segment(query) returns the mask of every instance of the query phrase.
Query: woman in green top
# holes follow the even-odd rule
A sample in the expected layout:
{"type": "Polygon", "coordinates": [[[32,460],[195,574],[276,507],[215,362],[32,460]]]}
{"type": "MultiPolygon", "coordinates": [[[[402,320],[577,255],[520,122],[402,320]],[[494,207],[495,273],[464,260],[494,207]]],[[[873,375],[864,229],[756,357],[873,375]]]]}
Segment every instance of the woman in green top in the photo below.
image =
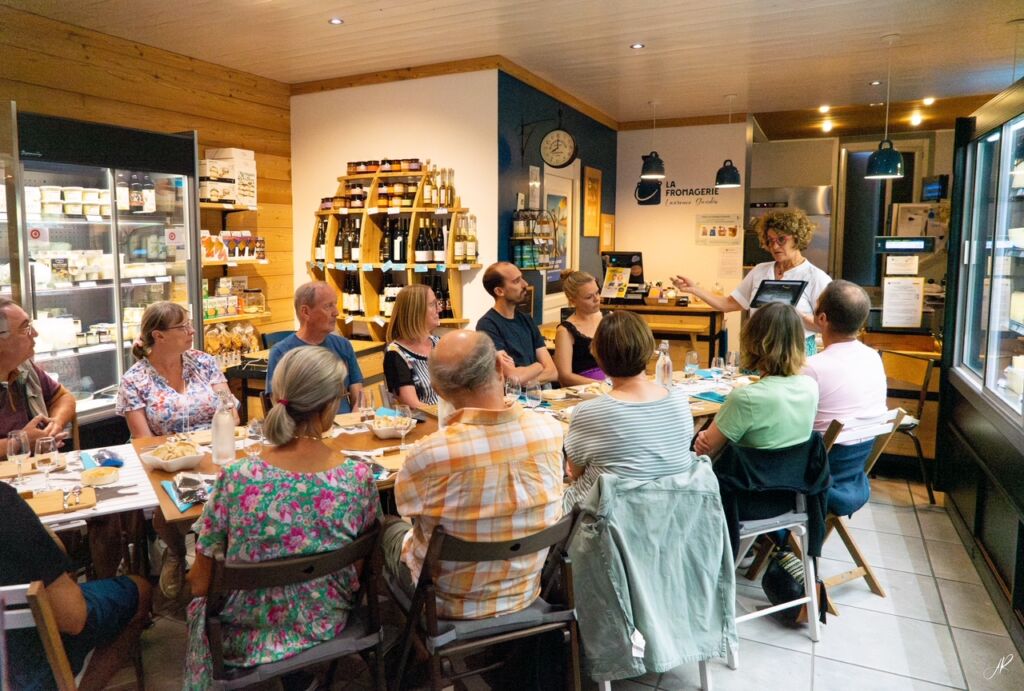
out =
{"type": "Polygon", "coordinates": [[[741,365],[744,369],[757,371],[761,378],[757,383],[732,390],[709,428],[697,435],[694,451],[714,457],[727,442],[746,447],[765,449],[779,449],[802,443],[810,437],[818,403],[818,387],[813,378],[800,374],[805,360],[803,325],[797,312],[788,304],[773,303],[758,310],[752,315],[741,334],[741,365]]]}

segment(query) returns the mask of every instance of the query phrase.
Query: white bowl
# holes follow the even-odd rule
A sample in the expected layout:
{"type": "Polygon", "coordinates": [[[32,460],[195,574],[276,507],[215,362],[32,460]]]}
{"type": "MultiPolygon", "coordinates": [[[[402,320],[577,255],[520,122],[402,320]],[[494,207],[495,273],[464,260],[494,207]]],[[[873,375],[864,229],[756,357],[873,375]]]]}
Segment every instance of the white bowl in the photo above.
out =
{"type": "Polygon", "coordinates": [[[380,439],[396,439],[402,437],[401,431],[395,428],[379,427],[375,426],[371,428],[375,436],[380,439]]]}
{"type": "Polygon", "coordinates": [[[188,470],[197,467],[203,459],[205,454],[184,456],[168,460],[164,460],[147,453],[144,453],[139,456],[141,461],[147,466],[168,472],[176,472],[182,470],[188,470]]]}

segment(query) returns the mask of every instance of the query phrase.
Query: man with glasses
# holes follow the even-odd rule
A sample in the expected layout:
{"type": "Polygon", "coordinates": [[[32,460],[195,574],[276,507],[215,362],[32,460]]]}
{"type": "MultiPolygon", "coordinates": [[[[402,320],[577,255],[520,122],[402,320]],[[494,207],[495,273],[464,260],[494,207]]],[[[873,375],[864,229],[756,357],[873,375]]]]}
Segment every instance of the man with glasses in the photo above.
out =
{"type": "Polygon", "coordinates": [[[296,288],[294,302],[295,312],[299,322],[299,329],[293,334],[283,339],[273,347],[269,355],[266,382],[266,390],[270,392],[275,368],[285,354],[294,348],[311,345],[320,345],[330,350],[345,362],[348,374],[344,383],[349,396],[340,402],[338,413],[347,413],[352,411],[350,403],[358,401],[362,390],[363,378],[352,343],[336,332],[339,314],[336,293],[327,283],[320,281],[310,281],[296,288]]]}
{"type": "MultiPolygon", "coordinates": [[[[75,399],[65,388],[31,361],[37,334],[27,313],[15,301],[0,297],[0,437],[6,438],[11,431],[22,430],[26,432],[33,447],[37,438],[48,436],[61,440],[66,436],[64,428],[75,417],[75,399]]],[[[6,442],[0,445],[0,456],[6,456],[6,442]]]]}

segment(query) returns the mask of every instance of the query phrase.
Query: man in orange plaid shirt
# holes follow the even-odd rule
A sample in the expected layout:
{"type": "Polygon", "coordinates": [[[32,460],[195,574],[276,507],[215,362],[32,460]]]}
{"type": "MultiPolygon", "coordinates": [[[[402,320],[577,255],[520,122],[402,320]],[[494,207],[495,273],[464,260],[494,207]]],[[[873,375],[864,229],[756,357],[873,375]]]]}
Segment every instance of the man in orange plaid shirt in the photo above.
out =
{"type": "MultiPolygon", "coordinates": [[[[505,407],[500,365],[492,340],[484,333],[461,330],[444,335],[429,358],[433,388],[456,409],[446,428],[420,441],[410,452],[395,482],[396,505],[404,520],[386,526],[383,541],[386,568],[410,595],[415,589],[433,528],[440,523],[452,536],[469,541],[489,542],[509,540],[535,533],[556,523],[562,517],[561,500],[563,485],[561,425],[551,417],[526,411],[519,404],[505,407]]],[[[464,564],[446,563],[437,582],[438,613],[441,618],[481,619],[528,608],[539,594],[541,571],[547,551],[512,560],[464,564]]]]}

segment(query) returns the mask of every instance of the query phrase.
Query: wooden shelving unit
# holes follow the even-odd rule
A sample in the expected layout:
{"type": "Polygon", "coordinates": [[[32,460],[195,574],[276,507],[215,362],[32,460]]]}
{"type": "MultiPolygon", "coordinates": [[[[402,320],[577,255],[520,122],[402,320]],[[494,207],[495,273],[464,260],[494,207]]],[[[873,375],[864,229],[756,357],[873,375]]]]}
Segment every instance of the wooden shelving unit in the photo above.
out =
{"type": "Polygon", "coordinates": [[[239,313],[235,315],[221,316],[223,317],[204,318],[204,324],[210,324],[230,322],[258,320],[267,318],[273,315],[270,311],[255,313],[239,313]]]}
{"type": "Polygon", "coordinates": [[[403,171],[354,174],[339,176],[337,196],[344,195],[347,182],[358,180],[368,183],[364,208],[338,208],[314,211],[314,229],[309,252],[310,261],[306,263],[308,273],[313,279],[327,281],[341,297],[346,272],[356,272],[366,304],[366,315],[341,315],[338,320],[339,328],[347,335],[351,334],[353,324],[365,324],[372,338],[381,341],[385,338],[387,319],[378,315],[383,298],[384,272],[404,273],[404,280],[396,280],[395,284],[410,284],[422,282],[444,267],[442,280],[449,294],[454,318],[441,320],[442,326],[457,328],[469,323],[462,316],[462,272],[479,270],[482,265],[476,262],[454,262],[453,237],[460,218],[469,213],[466,207],[436,207],[423,205],[423,193],[426,171],[403,171]],[[423,218],[446,224],[449,230],[445,263],[381,263],[379,255],[379,247],[385,223],[395,217],[409,220],[410,230],[409,239],[410,257],[417,240],[419,220],[423,218]],[[349,218],[360,218],[360,261],[343,263],[332,261],[336,238],[343,221],[349,218]],[[378,203],[378,190],[380,181],[403,180],[417,187],[411,207],[396,207],[378,203]],[[317,225],[327,218],[326,261],[315,261],[317,225]]]}

